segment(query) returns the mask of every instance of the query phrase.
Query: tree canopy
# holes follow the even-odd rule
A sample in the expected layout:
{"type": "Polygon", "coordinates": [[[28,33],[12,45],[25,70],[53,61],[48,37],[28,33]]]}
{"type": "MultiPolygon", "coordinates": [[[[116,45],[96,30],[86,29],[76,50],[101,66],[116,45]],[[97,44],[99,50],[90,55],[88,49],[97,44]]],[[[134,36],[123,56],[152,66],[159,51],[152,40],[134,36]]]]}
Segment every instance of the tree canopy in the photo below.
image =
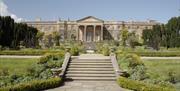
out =
{"type": "Polygon", "coordinates": [[[35,47],[36,43],[36,37],[38,30],[35,28],[27,26],[27,24],[19,23],[15,23],[13,19],[9,16],[4,16],[6,17],[0,16],[0,45],[3,47],[7,47],[15,49],[19,47],[20,46],[20,42],[22,42],[23,46],[28,47],[35,47]]]}

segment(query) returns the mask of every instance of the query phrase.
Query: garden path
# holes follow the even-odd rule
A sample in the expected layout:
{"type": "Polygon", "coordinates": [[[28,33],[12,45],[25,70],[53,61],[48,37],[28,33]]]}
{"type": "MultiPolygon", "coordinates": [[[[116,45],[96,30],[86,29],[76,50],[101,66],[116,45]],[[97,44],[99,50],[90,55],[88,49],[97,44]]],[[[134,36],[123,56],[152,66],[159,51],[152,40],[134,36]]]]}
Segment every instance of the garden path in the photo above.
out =
{"type": "Polygon", "coordinates": [[[131,91],[120,87],[116,82],[117,81],[72,81],[70,82],[65,82],[63,86],[57,88],[46,90],[44,91],[131,91]]]}

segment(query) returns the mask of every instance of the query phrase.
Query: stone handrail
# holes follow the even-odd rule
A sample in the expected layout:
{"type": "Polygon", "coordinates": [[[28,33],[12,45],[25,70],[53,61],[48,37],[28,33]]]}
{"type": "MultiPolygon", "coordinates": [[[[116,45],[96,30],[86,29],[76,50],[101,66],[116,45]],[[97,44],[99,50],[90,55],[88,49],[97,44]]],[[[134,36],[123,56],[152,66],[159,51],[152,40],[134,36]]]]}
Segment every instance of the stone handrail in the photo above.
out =
{"type": "Polygon", "coordinates": [[[64,61],[61,68],[62,70],[62,71],[59,76],[63,78],[67,69],[67,67],[71,57],[71,54],[70,53],[66,53],[65,56],[64,61]]]}
{"type": "Polygon", "coordinates": [[[113,52],[112,54],[111,52],[110,57],[111,60],[115,73],[117,79],[119,77],[121,72],[119,68],[118,62],[117,61],[116,56],[113,52]]]}

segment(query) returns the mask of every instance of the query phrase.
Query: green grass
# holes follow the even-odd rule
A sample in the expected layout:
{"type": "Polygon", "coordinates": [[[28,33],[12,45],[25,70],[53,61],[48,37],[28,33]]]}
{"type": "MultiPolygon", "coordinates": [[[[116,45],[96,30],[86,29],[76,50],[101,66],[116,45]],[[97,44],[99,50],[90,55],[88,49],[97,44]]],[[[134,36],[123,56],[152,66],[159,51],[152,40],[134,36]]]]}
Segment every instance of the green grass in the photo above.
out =
{"type": "Polygon", "coordinates": [[[26,69],[31,66],[36,64],[38,59],[34,59],[22,58],[0,58],[0,70],[4,69],[8,69],[8,70],[10,74],[14,73],[18,74],[22,74],[26,73],[26,69]]]}
{"type": "Polygon", "coordinates": [[[152,79],[158,79],[167,80],[169,76],[170,71],[171,72],[173,72],[175,79],[177,82],[175,86],[178,88],[180,88],[180,84],[179,86],[180,80],[180,70],[179,72],[180,68],[180,60],[167,60],[163,59],[159,60],[152,59],[150,60],[144,60],[144,62],[147,68],[148,68],[147,70],[149,74],[152,79]]]}

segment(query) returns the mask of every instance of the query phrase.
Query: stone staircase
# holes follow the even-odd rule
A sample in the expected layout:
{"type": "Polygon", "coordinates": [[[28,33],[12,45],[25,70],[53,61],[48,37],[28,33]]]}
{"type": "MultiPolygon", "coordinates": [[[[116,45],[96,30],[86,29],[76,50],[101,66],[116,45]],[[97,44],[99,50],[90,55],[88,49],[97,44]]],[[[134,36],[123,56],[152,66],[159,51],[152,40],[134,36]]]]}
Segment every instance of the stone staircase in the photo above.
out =
{"type": "Polygon", "coordinates": [[[99,59],[92,56],[88,58],[86,58],[86,57],[82,59],[80,58],[72,59],[69,64],[68,68],[66,72],[66,80],[75,80],[92,81],[115,81],[116,79],[115,74],[110,58],[104,58],[103,60],[103,56],[99,59]]]}

